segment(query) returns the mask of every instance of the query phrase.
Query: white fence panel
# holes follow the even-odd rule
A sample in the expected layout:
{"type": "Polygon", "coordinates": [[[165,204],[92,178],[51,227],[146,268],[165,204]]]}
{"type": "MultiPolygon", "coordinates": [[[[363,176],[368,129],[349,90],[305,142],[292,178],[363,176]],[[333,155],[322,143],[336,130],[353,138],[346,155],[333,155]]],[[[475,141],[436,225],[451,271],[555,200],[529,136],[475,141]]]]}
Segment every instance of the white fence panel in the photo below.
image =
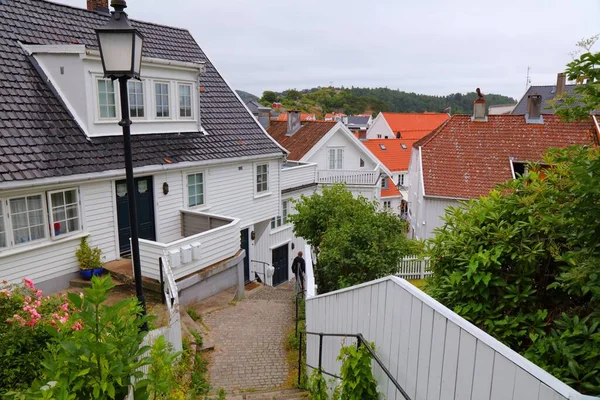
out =
{"type": "Polygon", "coordinates": [[[430,258],[420,258],[413,256],[405,257],[399,262],[397,276],[401,278],[409,280],[422,279],[432,275],[432,272],[430,268],[430,258]]]}
{"type": "MultiPolygon", "coordinates": [[[[413,400],[467,399],[474,400],[570,400],[599,399],[588,396],[584,396],[451,311],[404,280],[396,277],[388,277],[357,286],[307,299],[306,307],[307,331],[343,334],[363,334],[367,341],[374,341],[377,353],[391,373],[413,400]]],[[[341,342],[340,338],[324,338],[322,365],[326,372],[339,375],[340,364],[335,359],[339,353],[341,342]]],[[[381,369],[374,362],[374,374],[379,384],[379,391],[388,399],[402,399],[401,395],[381,369]]],[[[307,339],[307,364],[314,366],[318,365],[319,347],[319,336],[309,335],[307,339]]]]}

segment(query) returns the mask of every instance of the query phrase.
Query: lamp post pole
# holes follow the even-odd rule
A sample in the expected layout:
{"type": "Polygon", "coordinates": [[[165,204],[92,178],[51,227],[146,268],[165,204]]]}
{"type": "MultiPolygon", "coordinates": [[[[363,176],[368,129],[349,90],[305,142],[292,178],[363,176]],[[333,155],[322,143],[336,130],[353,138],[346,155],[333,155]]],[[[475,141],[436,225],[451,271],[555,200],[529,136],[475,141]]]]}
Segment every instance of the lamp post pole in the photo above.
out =
{"type": "MultiPolygon", "coordinates": [[[[130,126],[132,122],[130,119],[127,83],[130,77],[122,76],[118,78],[120,89],[121,111],[122,118],[119,124],[122,128],[123,134],[126,176],[128,198],[128,202],[131,242],[131,253],[134,273],[136,293],[138,300],[142,307],[142,316],[146,316],[146,303],[143,293],[138,230],[135,181],[134,181],[130,126]]],[[[140,327],[144,331],[148,331],[147,321],[140,327]]]]}

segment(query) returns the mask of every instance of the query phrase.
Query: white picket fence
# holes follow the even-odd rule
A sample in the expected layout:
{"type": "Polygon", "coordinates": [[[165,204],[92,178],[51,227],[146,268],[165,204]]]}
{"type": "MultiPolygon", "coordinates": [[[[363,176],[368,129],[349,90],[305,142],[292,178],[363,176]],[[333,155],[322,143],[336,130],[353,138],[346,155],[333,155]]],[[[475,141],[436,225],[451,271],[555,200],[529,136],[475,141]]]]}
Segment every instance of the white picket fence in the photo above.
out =
{"type": "Polygon", "coordinates": [[[432,274],[432,272],[430,269],[430,259],[426,257],[427,258],[419,258],[415,256],[407,256],[400,261],[398,265],[398,269],[396,275],[401,278],[409,280],[420,279],[424,279],[432,274]]]}
{"type": "MultiPolygon", "coordinates": [[[[182,337],[180,309],[178,295],[178,289],[169,262],[169,257],[165,254],[161,258],[160,264],[162,269],[162,274],[164,282],[164,296],[166,303],[169,318],[168,325],[156,329],[149,332],[145,337],[141,346],[152,346],[159,336],[163,336],[172,346],[172,351],[176,352],[182,350],[182,337]]],[[[133,387],[130,387],[130,391],[126,400],[134,400],[133,387]]],[[[145,374],[149,371],[149,366],[145,366],[141,369],[145,374]]],[[[148,352],[142,356],[148,356],[148,352]]]]}

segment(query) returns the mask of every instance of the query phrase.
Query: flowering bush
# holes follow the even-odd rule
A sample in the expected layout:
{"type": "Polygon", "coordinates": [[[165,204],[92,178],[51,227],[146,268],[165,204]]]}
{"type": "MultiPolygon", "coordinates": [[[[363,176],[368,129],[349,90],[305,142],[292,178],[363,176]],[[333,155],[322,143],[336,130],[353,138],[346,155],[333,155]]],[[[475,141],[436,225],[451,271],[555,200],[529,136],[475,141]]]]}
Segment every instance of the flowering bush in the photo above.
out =
{"type": "Polygon", "coordinates": [[[65,296],[43,296],[42,291],[37,289],[31,279],[25,278],[22,285],[8,285],[8,281],[2,281],[0,288],[0,366],[0,394],[10,390],[27,387],[32,381],[40,376],[43,354],[51,337],[47,331],[46,326],[53,326],[57,329],[82,329],[80,322],[70,323],[69,316],[74,311],[65,296]]]}

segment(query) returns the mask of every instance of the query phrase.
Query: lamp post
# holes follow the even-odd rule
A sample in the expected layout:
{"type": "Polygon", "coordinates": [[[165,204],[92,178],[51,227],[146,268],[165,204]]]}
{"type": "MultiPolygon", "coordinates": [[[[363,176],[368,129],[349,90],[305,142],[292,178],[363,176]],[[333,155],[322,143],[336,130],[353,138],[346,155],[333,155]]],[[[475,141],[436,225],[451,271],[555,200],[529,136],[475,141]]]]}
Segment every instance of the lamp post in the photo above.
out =
{"type": "MultiPolygon", "coordinates": [[[[111,5],[114,9],[111,20],[104,26],[96,29],[97,38],[105,77],[119,81],[122,119],[119,123],[123,132],[126,176],[127,185],[131,242],[131,250],[137,298],[142,306],[142,315],[146,315],[146,307],[142,284],[138,229],[132,156],[130,127],[132,123],[130,119],[128,95],[128,80],[132,78],[139,79],[140,75],[142,55],[143,37],[136,29],[132,27],[124,10],[127,6],[125,0],[112,0],[111,5]]],[[[148,325],[144,323],[141,329],[147,331],[148,325]]]]}

